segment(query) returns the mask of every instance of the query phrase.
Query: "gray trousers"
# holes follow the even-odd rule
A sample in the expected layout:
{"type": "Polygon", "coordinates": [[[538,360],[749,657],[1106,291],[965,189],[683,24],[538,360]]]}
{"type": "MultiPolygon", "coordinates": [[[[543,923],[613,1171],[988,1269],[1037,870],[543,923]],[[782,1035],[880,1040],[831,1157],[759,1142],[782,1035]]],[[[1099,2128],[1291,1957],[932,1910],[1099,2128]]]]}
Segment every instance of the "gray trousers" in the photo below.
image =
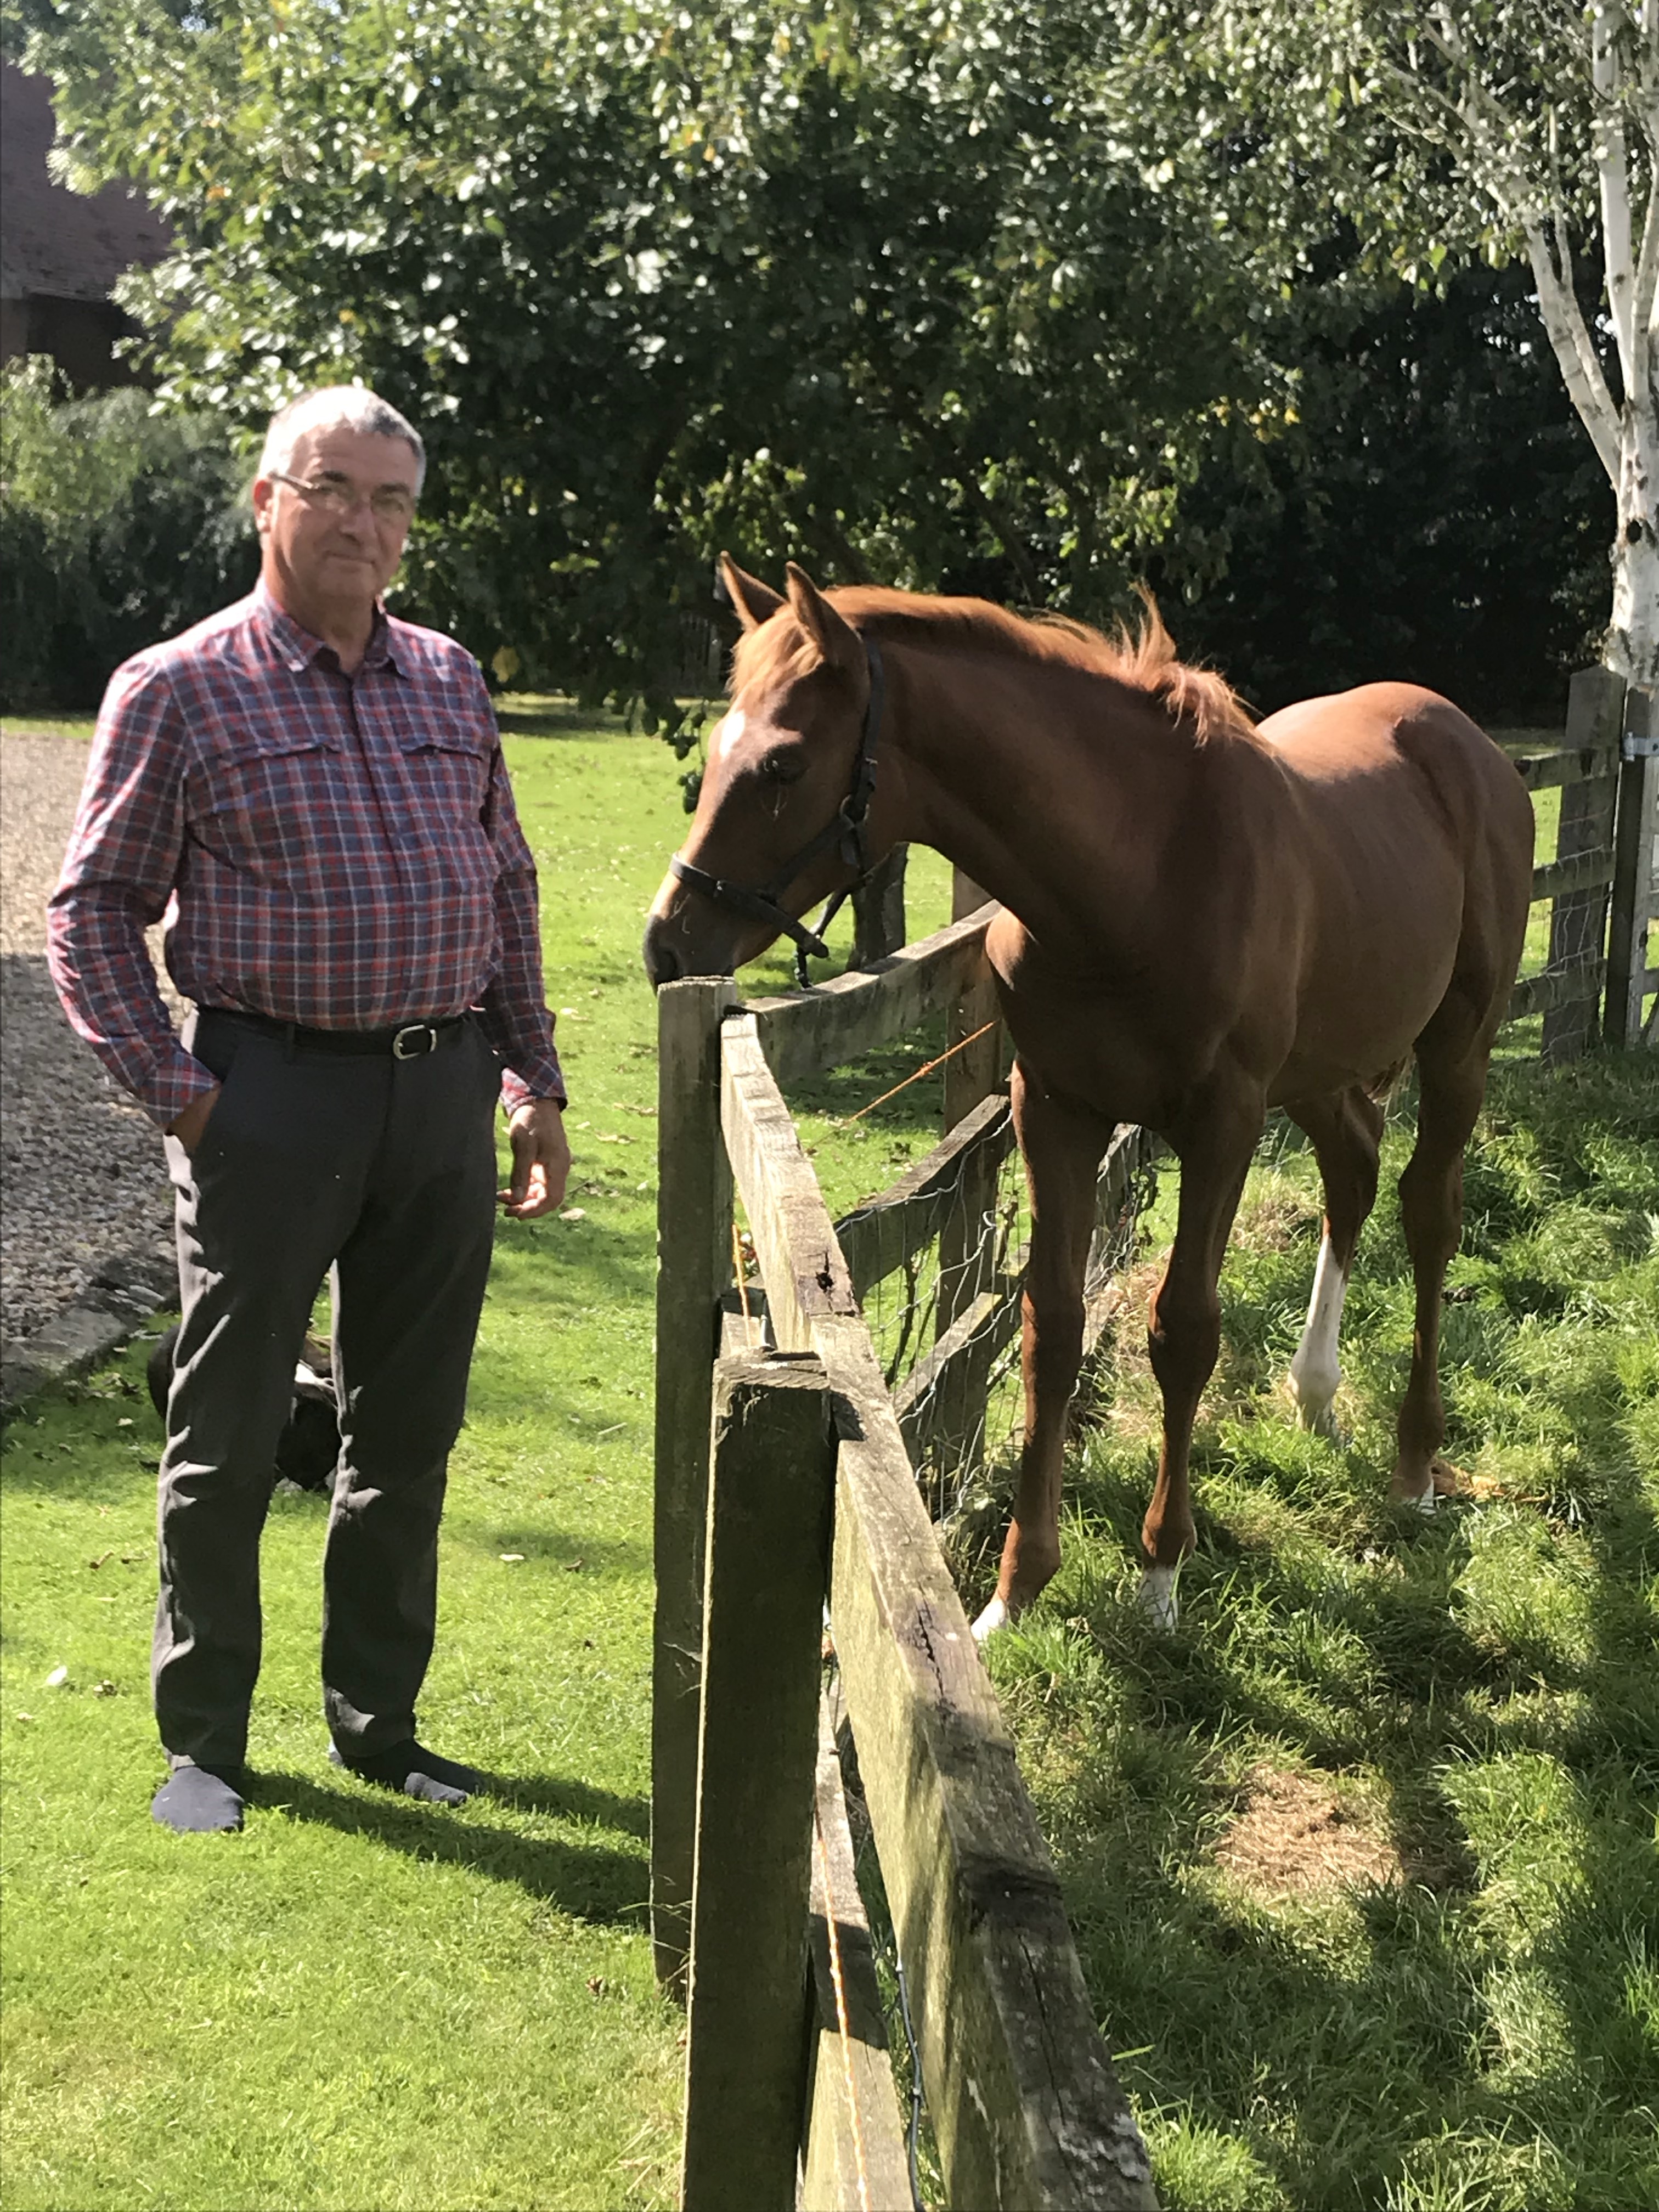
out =
{"type": "Polygon", "coordinates": [[[175,1765],[240,1765],[261,1650],[258,1549],[295,1370],[317,1290],[330,1275],[343,1446],[325,1547],[322,1669],[325,1711],[335,1742],[353,1758],[408,1740],[435,1631],[437,1538],[449,1452],[459,1430],[491,1252],[496,1176],[492,1124],[499,1092],[499,1066],[473,1022],[431,1054],[406,1060],[311,1051],[231,1016],[204,1011],[186,1034],[195,1052],[224,1086],[194,1157],[169,1136],[183,1314],[159,1486],[160,1588],[153,1654],[154,1700],[162,1741],[175,1765]]]}

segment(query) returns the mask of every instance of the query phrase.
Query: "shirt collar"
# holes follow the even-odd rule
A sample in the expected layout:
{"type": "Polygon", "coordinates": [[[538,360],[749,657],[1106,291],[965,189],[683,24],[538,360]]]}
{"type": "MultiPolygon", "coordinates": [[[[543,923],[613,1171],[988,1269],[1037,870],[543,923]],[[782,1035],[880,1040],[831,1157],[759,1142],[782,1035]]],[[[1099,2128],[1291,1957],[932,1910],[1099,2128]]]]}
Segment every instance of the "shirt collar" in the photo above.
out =
{"type": "MultiPolygon", "coordinates": [[[[282,606],[260,577],[252,595],[255,618],[266,633],[279,657],[292,672],[298,673],[325,654],[334,660],[333,650],[296,622],[282,606]]],[[[371,634],[358,673],[388,666],[402,674],[392,638],[390,620],[382,604],[377,601],[371,634]]]]}

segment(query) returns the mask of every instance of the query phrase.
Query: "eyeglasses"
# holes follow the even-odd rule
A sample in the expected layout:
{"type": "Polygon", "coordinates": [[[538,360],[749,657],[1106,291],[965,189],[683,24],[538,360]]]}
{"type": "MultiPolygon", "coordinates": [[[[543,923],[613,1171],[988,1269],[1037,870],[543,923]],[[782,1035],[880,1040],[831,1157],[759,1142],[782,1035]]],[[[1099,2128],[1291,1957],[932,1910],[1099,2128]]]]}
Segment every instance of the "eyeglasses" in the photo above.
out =
{"type": "Polygon", "coordinates": [[[412,520],[416,506],[415,494],[400,486],[381,486],[366,493],[339,479],[306,482],[278,471],[269,471],[270,478],[294,488],[313,509],[339,519],[355,512],[360,505],[367,503],[377,522],[405,526],[412,520]]]}

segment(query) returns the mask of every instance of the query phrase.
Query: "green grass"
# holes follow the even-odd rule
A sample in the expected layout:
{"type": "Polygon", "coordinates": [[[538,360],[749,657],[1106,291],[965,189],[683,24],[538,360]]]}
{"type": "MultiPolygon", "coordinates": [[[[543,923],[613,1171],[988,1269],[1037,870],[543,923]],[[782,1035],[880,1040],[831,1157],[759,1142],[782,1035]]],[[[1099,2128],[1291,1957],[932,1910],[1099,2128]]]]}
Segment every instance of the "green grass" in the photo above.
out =
{"type": "MultiPolygon", "coordinates": [[[[1056,1852],[1090,1985],[1148,2135],[1166,2208],[1397,2207],[1414,2212],[1650,2206],[1659,2201],[1659,1081],[1650,1059],[1500,1071],[1470,1156],[1467,1231],[1445,1313],[1449,1452],[1480,1493],[1423,1523],[1386,1504],[1393,1421],[1410,1344],[1410,1286],[1391,1188],[1409,1139],[1403,1112],[1388,1136],[1384,1197],[1363,1242],[1345,1328],[1346,1449],[1295,1431],[1280,1384],[1304,1314],[1317,1236],[1317,1175],[1285,1131],[1255,1171],[1223,1279],[1224,1353],[1201,1413],[1194,1462],[1200,1550],[1184,1571],[1180,1632],[1155,1633],[1134,1603],[1136,1533],[1150,1489],[1158,1412],[1137,1315],[1121,1328],[1111,1387],[1073,1458],[1062,1574],[1035,1612],[991,1652],[1041,1819],[1056,1852]],[[1383,1861],[1374,1878],[1285,1895],[1267,1894],[1217,1856],[1261,1769],[1310,1778],[1383,1861]]],[[[1164,1176],[1149,1255],[1168,1244],[1174,1176],[1164,1176]]]]}
{"type": "Polygon", "coordinates": [[[573,1219],[503,1226],[444,1528],[440,1643],[422,1713],[431,1740],[513,1779],[511,1796],[436,1815],[346,1783],[327,1766],[316,1675],[322,1509],[297,1495],[277,1498],[264,1545],[267,1638],[251,1755],[264,1778],[247,1832],[237,1838],[174,1839],[147,1818],[160,1767],[146,1692],[158,1424],[138,1392],[143,1344],[74,1399],[44,1401],[9,1430],[4,1452],[3,1826],[7,2062],[4,2198],[8,2207],[364,2208],[647,2206],[672,2203],[678,2155],[681,2016],[656,1996],[647,1932],[655,1015],[636,957],[641,915],[684,823],[665,747],[589,728],[547,741],[508,741],[520,804],[541,859],[549,987],[572,1094],[573,1219]]]}
{"type": "MultiPolygon", "coordinates": [[[[1152,2137],[1170,2204],[1638,2205],[1659,2194],[1640,2106],[1655,2105],[1652,1844],[1640,1826],[1659,1767],[1653,1665],[1656,1131],[1647,1074],[1597,1065],[1549,1080],[1505,1073],[1470,1173],[1470,1233],[1450,1308],[1455,1449],[1490,1485],[1486,1504],[1406,1528],[1379,1501],[1408,1324],[1392,1204],[1369,1232],[1348,1334],[1351,1455],[1295,1436],[1273,1392],[1306,1304],[1316,1207],[1308,1160],[1288,1147],[1259,1175],[1226,1280],[1228,1350],[1200,1443],[1200,1554],[1186,1576],[1182,1637],[1154,1638],[1130,1604],[1127,1565],[1149,1468],[1150,1392],[1127,1330],[1112,1407],[1079,1455],[1062,1583],[994,1660],[1065,1878],[1092,1987],[1152,2137]],[[1249,1767],[1266,1759],[1329,1776],[1413,1856],[1410,1885],[1273,1906],[1231,1887],[1211,1856],[1249,1767]]],[[[266,1662],[254,1719],[261,1801],[240,1838],[179,1841],[147,1820],[159,1766],[146,1691],[157,1426],[138,1392],[142,1345],[74,1398],[42,1402],[6,1438],[1,1693],[8,2208],[606,2207],[672,2203],[682,2021],[654,1993],[646,1931],[654,1018],[636,958],[642,912],[684,829],[673,760],[659,744],[597,730],[560,702],[512,701],[503,714],[522,811],[542,864],[549,986],[572,1091],[573,1218],[503,1227],[445,1528],[441,1639],[422,1714],[433,1740],[514,1778],[512,1795],[441,1816],[347,1785],[326,1765],[315,1676],[322,1516],[314,1502],[279,1498],[265,1540],[266,1662]]],[[[931,1033],[825,1079],[796,1102],[834,1211],[884,1185],[937,1139],[941,1079],[929,1076],[855,1124],[848,1117],[941,1046],[931,1033]]],[[[948,872],[919,851],[910,890],[913,937],[945,918],[948,872]]],[[[750,994],[787,987],[777,953],[744,973],[750,994]]]]}

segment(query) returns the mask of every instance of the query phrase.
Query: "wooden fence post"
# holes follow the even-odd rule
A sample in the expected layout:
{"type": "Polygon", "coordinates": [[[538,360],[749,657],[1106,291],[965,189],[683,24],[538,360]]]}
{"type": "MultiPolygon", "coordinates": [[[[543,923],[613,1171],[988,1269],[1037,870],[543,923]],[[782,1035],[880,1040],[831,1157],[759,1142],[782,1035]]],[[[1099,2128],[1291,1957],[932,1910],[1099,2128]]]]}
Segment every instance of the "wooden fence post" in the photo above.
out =
{"type": "Polygon", "coordinates": [[[724,978],[672,981],[659,991],[659,1172],[655,1384],[655,1465],[651,1897],[654,1963],[659,1981],[680,1984],[690,1946],[694,1851],[703,1564],[713,1369],[719,1346],[719,1302],[731,1271],[732,1183],[720,1126],[720,1021],[737,996],[734,983],[724,978]]]}
{"type": "MultiPolygon", "coordinates": [[[[939,1239],[936,1334],[942,1339],[990,1287],[996,1255],[990,1218],[995,1206],[999,1163],[985,1152],[965,1161],[955,1204],[945,1220],[939,1239]]],[[[979,1464],[983,1456],[985,1401],[993,1353],[988,1345],[982,1356],[957,1359],[942,1380],[945,1400],[935,1407],[928,1423],[929,1453],[939,1468],[952,1471],[979,1464]]],[[[1002,1035],[1000,1025],[945,1062],[944,1119],[947,1134],[997,1088],[1001,1074],[1002,1035]]],[[[947,1045],[954,1046],[998,1018],[999,1005],[994,980],[988,969],[955,1003],[949,1016],[947,1045]]],[[[958,868],[953,872],[952,921],[960,921],[985,903],[987,894],[958,868]]]]}
{"type": "Polygon", "coordinates": [[[1632,687],[1626,696],[1625,732],[1613,831],[1614,872],[1612,890],[1604,1027],[1605,1041],[1616,1048],[1632,1049],[1644,1041],[1642,1004],[1647,993],[1659,987],[1659,978],[1648,967],[1648,932],[1655,913],[1659,876],[1659,728],[1651,696],[1632,687]]]}
{"type": "Polygon", "coordinates": [[[774,1355],[722,1360],[714,1375],[704,1610],[696,1863],[690,1977],[682,2212],[793,2212],[805,2098],[808,1907],[820,1697],[823,1610],[829,1574],[836,1448],[823,1367],[812,1355],[774,1355]]]}
{"type": "MultiPolygon", "coordinates": [[[[1604,665],[1577,672],[1571,679],[1565,738],[1565,748],[1616,747],[1622,723],[1626,688],[1623,678],[1604,665]]],[[[1616,785],[1616,759],[1610,760],[1607,775],[1568,785],[1562,790],[1556,856],[1561,861],[1584,853],[1605,852],[1612,842],[1616,785]]],[[[1600,886],[1557,894],[1553,906],[1548,966],[1553,970],[1601,957],[1607,911],[1607,890],[1600,886]]],[[[1547,1009],[1543,1020],[1541,1056],[1547,1063],[1577,1057],[1585,1050],[1595,1033],[1598,1010],[1594,998],[1578,1000],[1547,1009]]]]}
{"type": "Polygon", "coordinates": [[[852,969],[865,969],[899,951],[906,941],[905,883],[908,844],[900,843],[854,885],[849,898],[854,919],[854,939],[848,964],[852,969]]]}

